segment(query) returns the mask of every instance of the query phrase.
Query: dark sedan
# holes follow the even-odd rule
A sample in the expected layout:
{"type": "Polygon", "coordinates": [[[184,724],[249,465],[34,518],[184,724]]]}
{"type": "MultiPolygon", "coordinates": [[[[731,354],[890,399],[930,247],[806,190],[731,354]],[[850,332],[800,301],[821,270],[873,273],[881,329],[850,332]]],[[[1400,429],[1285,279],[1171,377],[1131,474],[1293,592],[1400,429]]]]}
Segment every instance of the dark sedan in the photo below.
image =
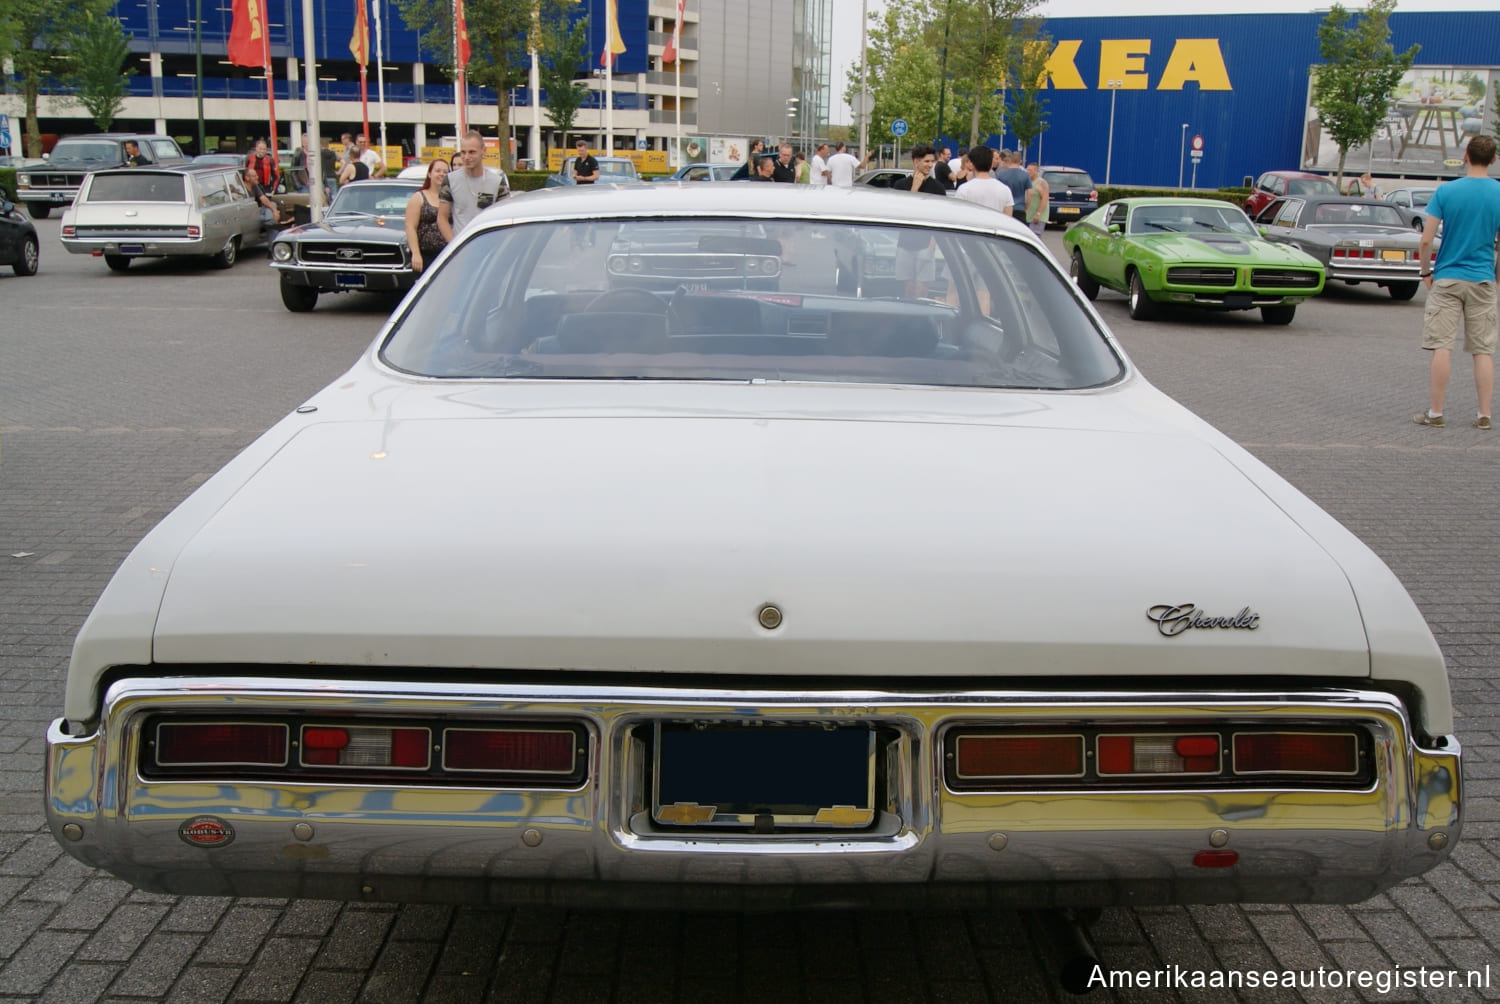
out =
{"type": "Polygon", "coordinates": [[[39,261],[39,244],[36,229],[29,219],[20,212],[17,204],[5,196],[4,190],[0,188],[0,265],[10,264],[17,276],[30,276],[36,273],[39,261]]]}
{"type": "Polygon", "coordinates": [[[408,290],[415,280],[405,233],[404,210],[412,194],[420,189],[422,182],[394,179],[355,182],[341,187],[322,222],[284,231],[276,237],[270,249],[271,266],[279,271],[281,296],[288,311],[301,312],[313,310],[321,292],[387,292],[408,290]]]}
{"type": "Polygon", "coordinates": [[[1418,291],[1420,266],[1418,255],[1420,235],[1411,228],[1403,211],[1391,203],[1371,198],[1332,196],[1304,196],[1275,199],[1254,217],[1267,240],[1293,245],[1323,263],[1327,280],[1340,280],[1351,286],[1370,281],[1387,289],[1393,300],[1410,300],[1418,291]]]}
{"type": "Polygon", "coordinates": [[[741,166],[737,163],[690,163],[679,167],[672,175],[659,180],[668,181],[730,181],[741,166]]]}

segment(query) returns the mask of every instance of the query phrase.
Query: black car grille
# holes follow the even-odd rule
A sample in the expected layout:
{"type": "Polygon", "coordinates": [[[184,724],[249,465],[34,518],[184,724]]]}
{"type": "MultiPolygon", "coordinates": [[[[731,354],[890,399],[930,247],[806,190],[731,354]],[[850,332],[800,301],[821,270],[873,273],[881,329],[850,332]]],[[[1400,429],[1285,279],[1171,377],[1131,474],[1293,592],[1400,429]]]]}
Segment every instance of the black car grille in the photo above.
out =
{"type": "Polygon", "coordinates": [[[1216,267],[1176,267],[1167,269],[1167,281],[1172,284],[1198,286],[1233,286],[1236,281],[1236,270],[1232,268],[1216,267]]]}
{"type": "Polygon", "coordinates": [[[1319,275],[1314,272],[1303,270],[1269,269],[1254,269],[1251,275],[1253,286],[1275,288],[1315,288],[1319,283],[1319,275]]]}
{"type": "Polygon", "coordinates": [[[371,243],[314,243],[304,242],[299,245],[298,254],[301,261],[312,264],[340,266],[355,269],[371,266],[389,267],[404,265],[404,256],[400,246],[393,244],[371,243]]]}
{"type": "Polygon", "coordinates": [[[141,225],[112,225],[110,226],[78,226],[75,233],[78,238],[100,239],[117,238],[185,238],[189,236],[186,228],[181,226],[141,225]]]}
{"type": "Polygon", "coordinates": [[[30,173],[30,183],[33,188],[44,188],[59,187],[76,188],[82,185],[84,174],[48,173],[30,173]]]}

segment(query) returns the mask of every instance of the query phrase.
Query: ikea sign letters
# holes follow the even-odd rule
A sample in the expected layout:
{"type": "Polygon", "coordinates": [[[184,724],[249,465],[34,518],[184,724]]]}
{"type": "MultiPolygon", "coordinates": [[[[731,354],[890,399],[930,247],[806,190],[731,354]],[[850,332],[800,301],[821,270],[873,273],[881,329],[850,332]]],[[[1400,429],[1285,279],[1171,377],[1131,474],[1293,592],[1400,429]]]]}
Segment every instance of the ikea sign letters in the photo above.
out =
{"type": "MultiPolygon", "coordinates": [[[[1176,39],[1153,88],[1151,84],[1151,68],[1148,63],[1152,47],[1152,39],[1104,39],[1099,42],[1098,78],[1094,89],[1107,89],[1109,80],[1123,81],[1121,90],[1142,90],[1181,91],[1186,83],[1193,82],[1203,91],[1229,91],[1233,89],[1218,38],[1185,38],[1176,39]]],[[[1046,65],[1051,87],[1061,90],[1086,90],[1088,86],[1076,63],[1082,40],[1064,40],[1057,43],[1046,65]]]]}

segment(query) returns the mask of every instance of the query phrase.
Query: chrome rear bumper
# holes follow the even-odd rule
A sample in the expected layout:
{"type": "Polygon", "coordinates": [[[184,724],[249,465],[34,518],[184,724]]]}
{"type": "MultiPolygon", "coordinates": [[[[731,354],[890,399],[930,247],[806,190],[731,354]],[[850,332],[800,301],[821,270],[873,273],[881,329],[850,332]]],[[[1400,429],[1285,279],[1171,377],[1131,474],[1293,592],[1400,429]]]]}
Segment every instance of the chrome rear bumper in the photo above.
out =
{"type": "Polygon", "coordinates": [[[1418,747],[1401,701],[1384,692],[1340,689],[1294,692],[752,691],[630,687],[171,677],[126,679],[109,688],[99,726],[91,735],[69,736],[61,719],[48,732],[45,809],[52,832],[72,855],[148,889],[177,893],[404,900],[736,907],[869,903],[932,905],[1103,905],[1126,902],[1354,902],[1442,862],[1460,834],[1460,750],[1451,736],[1418,747]],[[212,777],[148,781],[137,768],[146,715],[220,714],[572,719],[586,724],[591,739],[585,780],[571,790],[226,781],[212,777]],[[1366,729],[1373,740],[1374,782],[1361,790],[1330,787],[957,792],[943,781],[944,731],[957,724],[1048,726],[1084,721],[1102,724],[1329,723],[1366,729]],[[661,720],[878,724],[887,734],[874,826],[858,831],[769,833],[661,828],[650,817],[651,750],[641,734],[661,720]],[[180,839],[180,826],[205,815],[223,823],[233,837],[211,848],[180,839]],[[1194,856],[1215,847],[1239,852],[1232,867],[1202,867],[1194,856]]]}

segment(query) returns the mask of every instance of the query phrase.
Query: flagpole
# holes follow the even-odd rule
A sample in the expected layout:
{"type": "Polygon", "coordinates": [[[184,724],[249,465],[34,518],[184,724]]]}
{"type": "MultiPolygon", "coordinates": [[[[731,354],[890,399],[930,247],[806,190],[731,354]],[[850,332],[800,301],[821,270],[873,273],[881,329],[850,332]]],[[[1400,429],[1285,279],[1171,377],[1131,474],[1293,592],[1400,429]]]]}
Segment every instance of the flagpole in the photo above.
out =
{"type": "Polygon", "coordinates": [[[383,61],[382,42],[382,27],[381,6],[385,0],[373,0],[375,16],[377,66],[378,98],[378,112],[380,131],[381,156],[383,163],[386,155],[387,137],[384,98],[383,61]]]}
{"type": "Polygon", "coordinates": [[[268,93],[268,108],[270,124],[270,145],[276,175],[280,173],[276,118],[274,102],[274,72],[269,49],[269,24],[262,20],[262,34],[264,68],[268,93]]]}
{"type": "Polygon", "coordinates": [[[454,94],[455,106],[456,146],[460,146],[466,132],[464,119],[462,93],[466,89],[464,68],[459,59],[458,0],[452,0],[452,11],[454,44],[455,90],[454,94]]]}
{"type": "Polygon", "coordinates": [[[314,42],[315,21],[312,0],[303,0],[303,38],[304,44],[306,117],[308,128],[312,135],[310,145],[313,152],[308,165],[310,174],[309,209],[311,222],[316,223],[322,219],[323,192],[321,131],[318,108],[316,65],[314,42]]]}
{"type": "MultiPolygon", "coordinates": [[[[369,126],[367,91],[368,36],[366,31],[361,31],[360,76],[360,88],[362,111],[362,123],[364,135],[368,141],[370,131],[369,126]]],[[[356,19],[357,30],[364,29],[366,24],[365,14],[366,6],[366,0],[355,0],[359,6],[358,15],[356,19]]]]}
{"type": "Polygon", "coordinates": [[[605,113],[606,131],[605,156],[614,156],[613,126],[612,74],[614,57],[613,52],[606,52],[606,109],[605,113]]]}

